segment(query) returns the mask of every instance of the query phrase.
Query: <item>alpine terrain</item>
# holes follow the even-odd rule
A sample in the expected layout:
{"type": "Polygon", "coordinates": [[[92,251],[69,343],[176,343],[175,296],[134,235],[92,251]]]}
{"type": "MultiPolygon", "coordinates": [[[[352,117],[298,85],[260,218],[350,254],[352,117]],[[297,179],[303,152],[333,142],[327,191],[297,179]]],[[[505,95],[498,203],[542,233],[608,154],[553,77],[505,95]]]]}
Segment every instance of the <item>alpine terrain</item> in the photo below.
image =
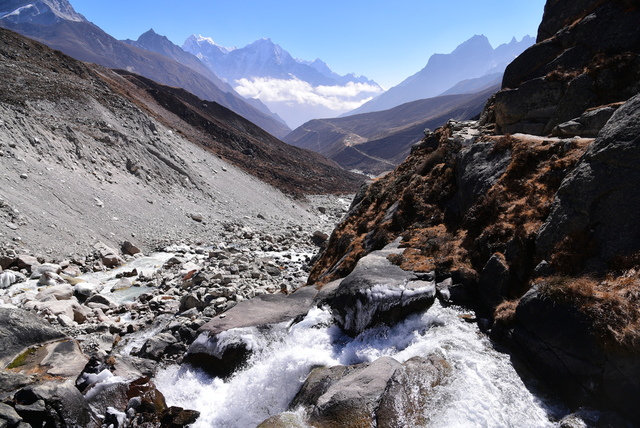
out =
{"type": "Polygon", "coordinates": [[[210,38],[197,35],[193,35],[186,40],[182,47],[186,51],[200,58],[212,71],[245,97],[259,99],[294,128],[311,119],[321,117],[335,117],[358,106],[381,92],[382,88],[375,82],[364,77],[351,74],[341,76],[331,71],[327,64],[319,59],[307,61],[294,58],[285,50],[270,39],[261,39],[242,48],[229,48],[218,45],[210,38]]]}
{"type": "MultiPolygon", "coordinates": [[[[640,196],[638,192],[640,144],[640,5],[631,0],[548,0],[535,42],[507,65],[499,88],[476,92],[482,84],[460,78],[431,97],[380,112],[318,122],[322,137],[314,142],[312,129],[301,133],[301,143],[322,145],[332,126],[339,128],[326,144],[338,158],[349,153],[346,137],[382,142],[387,124],[398,123],[387,135],[423,125],[431,118],[443,119],[411,146],[407,157],[385,174],[366,181],[319,154],[286,144],[223,105],[126,69],[115,70],[77,60],[12,31],[0,30],[0,427],[257,427],[261,428],[488,427],[637,427],[640,423],[640,196]],[[465,121],[444,119],[454,104],[474,109],[483,97],[480,115],[465,121]]],[[[34,23],[65,15],[64,24],[82,21],[60,0],[1,7],[34,23]]],[[[352,147],[373,158],[363,142],[352,147]]]]}

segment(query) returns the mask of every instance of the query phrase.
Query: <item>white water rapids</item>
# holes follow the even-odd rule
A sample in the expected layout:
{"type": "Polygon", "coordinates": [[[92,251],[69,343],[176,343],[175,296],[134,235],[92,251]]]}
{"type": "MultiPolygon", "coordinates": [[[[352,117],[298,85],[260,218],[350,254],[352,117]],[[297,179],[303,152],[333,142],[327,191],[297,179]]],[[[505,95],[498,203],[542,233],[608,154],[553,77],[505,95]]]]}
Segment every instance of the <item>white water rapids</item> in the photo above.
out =
{"type": "Polygon", "coordinates": [[[557,426],[550,420],[549,411],[525,386],[512,366],[508,355],[497,352],[475,324],[460,319],[461,312],[453,308],[444,308],[437,301],[427,312],[408,317],[405,321],[392,327],[378,327],[366,331],[354,339],[344,336],[338,327],[331,325],[331,315],[328,310],[312,309],[302,322],[291,327],[283,325],[268,332],[266,336],[255,329],[230,330],[229,334],[250,335],[254,353],[245,368],[226,381],[208,377],[200,372],[174,366],[160,371],[155,380],[160,390],[164,393],[169,404],[197,410],[202,413],[194,427],[239,428],[255,427],[270,416],[284,412],[312,368],[320,366],[346,365],[373,361],[380,356],[391,356],[402,363],[412,357],[438,354],[446,359],[454,368],[449,381],[435,387],[430,409],[423,409],[431,427],[546,427],[557,426]]]}

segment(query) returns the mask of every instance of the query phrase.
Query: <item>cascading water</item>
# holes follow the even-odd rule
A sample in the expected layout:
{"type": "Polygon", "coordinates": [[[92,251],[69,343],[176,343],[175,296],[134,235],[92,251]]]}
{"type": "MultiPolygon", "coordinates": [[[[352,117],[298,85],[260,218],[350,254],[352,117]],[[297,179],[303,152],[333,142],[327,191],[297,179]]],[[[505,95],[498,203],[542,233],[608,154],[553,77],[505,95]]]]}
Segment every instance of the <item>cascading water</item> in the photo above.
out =
{"type": "Polygon", "coordinates": [[[318,366],[347,365],[373,361],[382,356],[390,356],[402,363],[415,356],[440,355],[453,367],[450,380],[434,388],[429,407],[422,410],[429,427],[537,427],[554,426],[549,417],[547,408],[526,388],[510,362],[509,356],[496,351],[474,323],[468,323],[460,317],[461,311],[451,307],[444,308],[437,301],[428,311],[408,317],[403,322],[391,327],[381,326],[367,330],[355,338],[346,337],[337,326],[331,324],[330,311],[317,308],[311,310],[303,321],[290,327],[284,324],[263,333],[255,329],[238,329],[227,332],[233,335],[250,335],[253,353],[245,367],[225,381],[185,367],[174,366],[160,371],[155,380],[159,388],[165,395],[169,404],[197,410],[202,413],[194,427],[255,427],[270,416],[284,412],[311,370],[318,366]]]}

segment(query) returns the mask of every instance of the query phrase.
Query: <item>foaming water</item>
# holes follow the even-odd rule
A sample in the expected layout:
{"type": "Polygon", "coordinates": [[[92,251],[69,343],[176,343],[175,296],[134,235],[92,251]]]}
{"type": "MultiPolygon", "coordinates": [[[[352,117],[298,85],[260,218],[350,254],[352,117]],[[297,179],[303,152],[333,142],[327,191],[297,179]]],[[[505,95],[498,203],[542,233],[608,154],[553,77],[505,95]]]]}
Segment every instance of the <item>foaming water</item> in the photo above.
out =
{"type": "Polygon", "coordinates": [[[443,308],[436,302],[427,312],[409,317],[403,322],[391,327],[378,327],[366,331],[354,339],[345,336],[336,326],[330,325],[331,315],[327,310],[313,309],[302,322],[289,328],[284,324],[267,332],[266,336],[254,341],[256,348],[246,367],[227,381],[208,377],[203,373],[174,366],[161,371],[156,378],[156,383],[170,404],[201,411],[201,416],[193,427],[255,427],[270,416],[284,412],[312,368],[320,366],[346,365],[373,361],[382,356],[390,356],[401,362],[415,356],[439,355],[445,358],[453,368],[451,377],[443,384],[435,387],[429,408],[423,410],[429,427],[553,427],[543,405],[528,391],[510,363],[509,357],[494,350],[475,324],[464,322],[455,308],[443,308]]]}

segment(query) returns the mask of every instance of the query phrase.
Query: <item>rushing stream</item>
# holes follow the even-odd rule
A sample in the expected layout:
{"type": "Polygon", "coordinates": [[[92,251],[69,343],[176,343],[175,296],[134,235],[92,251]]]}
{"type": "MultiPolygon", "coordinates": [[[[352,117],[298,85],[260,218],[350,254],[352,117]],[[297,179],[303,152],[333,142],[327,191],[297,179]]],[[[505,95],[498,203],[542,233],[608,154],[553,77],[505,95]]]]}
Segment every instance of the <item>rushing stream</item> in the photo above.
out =
{"type": "Polygon", "coordinates": [[[373,361],[382,356],[391,356],[401,363],[415,356],[441,355],[454,367],[451,380],[435,387],[430,408],[423,409],[429,427],[537,427],[556,426],[549,419],[550,410],[527,389],[512,366],[508,355],[497,352],[475,324],[464,321],[459,310],[450,307],[444,308],[437,301],[427,312],[409,317],[403,322],[391,327],[378,327],[366,331],[354,339],[345,336],[331,321],[329,310],[312,309],[303,321],[293,326],[281,325],[265,334],[255,329],[230,330],[226,334],[243,336],[245,341],[251,343],[254,353],[245,368],[226,381],[183,367],[173,366],[159,372],[155,380],[159,388],[165,395],[169,404],[198,410],[202,413],[195,427],[255,427],[268,417],[285,411],[312,368],[320,366],[346,365],[373,361]]]}

